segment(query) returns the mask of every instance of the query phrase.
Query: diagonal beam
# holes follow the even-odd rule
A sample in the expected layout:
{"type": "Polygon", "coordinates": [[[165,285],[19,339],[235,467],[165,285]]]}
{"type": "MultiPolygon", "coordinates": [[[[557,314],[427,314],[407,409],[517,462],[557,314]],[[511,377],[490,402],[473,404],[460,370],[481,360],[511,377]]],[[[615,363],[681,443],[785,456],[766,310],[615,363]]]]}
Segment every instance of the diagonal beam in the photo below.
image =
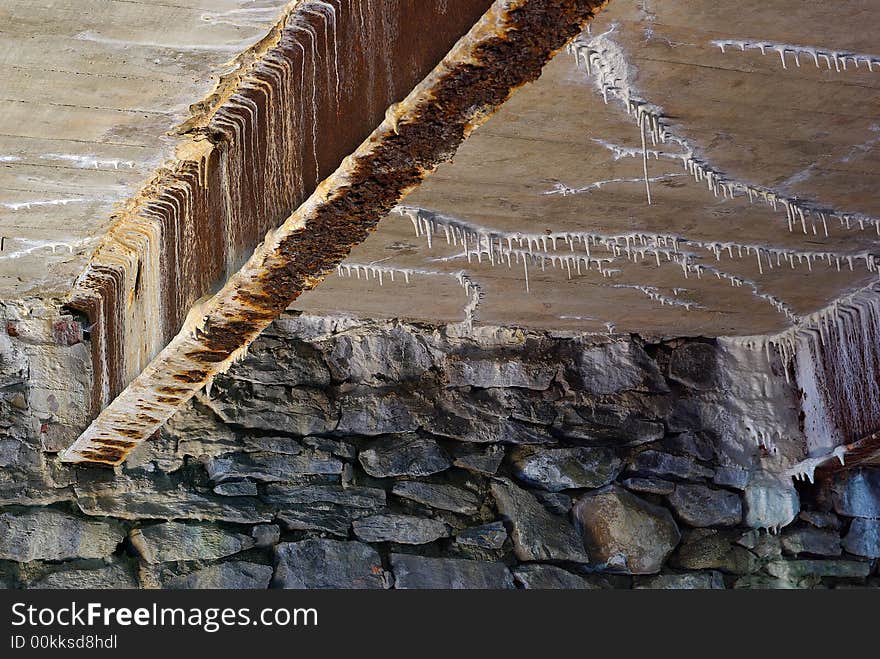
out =
{"type": "Polygon", "coordinates": [[[179,333],[61,456],[65,462],[119,465],[129,453],[159,429],[194,394],[243,355],[250,343],[303,292],[318,285],[407,193],[413,190],[439,163],[450,158],[464,139],[493,113],[519,87],[538,78],[547,61],[578,34],[608,0],[498,0],[434,70],[404,100],[388,109],[385,120],[277,230],[271,231],[240,271],[231,277],[218,293],[193,310],[179,333]]]}

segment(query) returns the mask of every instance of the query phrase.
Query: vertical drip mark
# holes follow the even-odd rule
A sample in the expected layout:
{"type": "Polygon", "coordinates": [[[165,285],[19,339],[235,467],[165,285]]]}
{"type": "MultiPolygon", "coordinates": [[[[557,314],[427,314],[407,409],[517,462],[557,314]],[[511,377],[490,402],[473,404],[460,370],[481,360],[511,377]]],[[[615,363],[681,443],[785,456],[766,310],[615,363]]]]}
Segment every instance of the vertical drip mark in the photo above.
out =
{"type": "Polygon", "coordinates": [[[648,155],[645,132],[645,114],[640,114],[639,127],[641,140],[643,160],[643,171],[648,205],[652,205],[652,201],[648,169],[648,155]]]}
{"type": "MultiPolygon", "coordinates": [[[[317,149],[318,140],[317,133],[317,118],[318,114],[317,93],[317,79],[318,75],[317,64],[317,37],[314,29],[306,23],[306,26],[296,25],[291,25],[292,29],[301,33],[306,33],[309,37],[311,51],[312,73],[311,86],[312,90],[311,99],[312,110],[311,123],[312,147],[315,169],[315,183],[320,183],[320,168],[317,149]]],[[[305,47],[301,44],[299,44],[303,54],[303,67],[305,67],[305,47]]]]}

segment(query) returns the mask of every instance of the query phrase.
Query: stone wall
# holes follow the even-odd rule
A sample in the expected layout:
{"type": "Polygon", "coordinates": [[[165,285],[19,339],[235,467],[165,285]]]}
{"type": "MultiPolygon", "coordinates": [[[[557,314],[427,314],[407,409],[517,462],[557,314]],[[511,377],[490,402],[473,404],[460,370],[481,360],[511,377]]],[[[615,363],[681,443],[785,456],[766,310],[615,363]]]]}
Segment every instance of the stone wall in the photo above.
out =
{"type": "Polygon", "coordinates": [[[797,392],[767,363],[750,361],[723,343],[689,339],[650,344],[634,337],[608,338],[502,329],[417,327],[406,323],[285,316],[260,338],[247,357],[180,413],[118,471],[62,467],[52,455],[57,446],[40,444],[41,425],[23,424],[40,400],[37,380],[21,376],[22,361],[14,359],[20,337],[3,337],[0,442],[0,586],[21,587],[265,588],[269,587],[672,588],[876,586],[880,541],[880,469],[865,468],[797,489],[770,467],[798,460],[797,392]]]}

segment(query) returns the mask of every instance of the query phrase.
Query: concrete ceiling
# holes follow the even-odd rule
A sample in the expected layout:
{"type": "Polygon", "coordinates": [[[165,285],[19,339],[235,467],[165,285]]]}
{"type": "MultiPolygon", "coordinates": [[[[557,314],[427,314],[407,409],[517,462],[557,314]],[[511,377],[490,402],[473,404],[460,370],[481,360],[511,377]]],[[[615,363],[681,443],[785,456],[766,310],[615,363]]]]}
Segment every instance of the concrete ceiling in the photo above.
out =
{"type": "Polygon", "coordinates": [[[522,90],[462,146],[453,163],[442,165],[347,261],[352,265],[297,301],[297,308],[312,311],[448,321],[461,319],[475,289],[481,294],[477,322],[605,332],[613,330],[655,335],[747,335],[781,331],[839,298],[878,279],[871,255],[880,253],[875,217],[880,217],[880,203],[875,192],[880,181],[880,53],[874,35],[880,23],[871,0],[826,3],[785,0],[739,2],[736,11],[711,0],[616,0],[601,14],[573,51],[558,54],[538,82],[522,90]],[[628,113],[626,101],[645,109],[651,203],[647,203],[638,112],[628,113]],[[715,191],[682,166],[690,154],[697,170],[723,176],[715,191]],[[445,239],[450,228],[470,231],[468,252],[445,239]],[[666,142],[650,143],[651,117],[657,117],[666,142]],[[588,269],[583,241],[589,233],[591,246],[588,269]],[[425,222],[435,223],[429,249],[425,222]],[[763,196],[777,194],[776,211],[763,196]],[[793,208],[790,231],[785,206],[793,208]]]}
{"type": "MultiPolygon", "coordinates": [[[[477,322],[605,332],[613,330],[665,335],[774,333],[876,279],[870,256],[878,251],[874,217],[880,217],[876,144],[880,143],[880,60],[867,69],[878,21],[871,0],[826,3],[785,0],[740,2],[735,13],[711,0],[613,0],[572,52],[559,53],[539,82],[523,90],[465,144],[453,163],[444,165],[405,203],[410,214],[392,213],[370,239],[354,251],[348,263],[379,266],[371,272],[348,268],[299,300],[296,308],[322,312],[446,321],[460,320],[479,292],[477,322]],[[660,120],[667,141],[648,145],[651,204],[647,203],[639,125],[626,110],[627,99],[660,120]],[[799,201],[806,233],[797,212],[790,232],[781,201],[775,210],[745,188],[799,201]],[[701,171],[722,173],[735,198],[698,180],[682,166],[690,153],[701,171]],[[481,241],[469,264],[461,245],[447,245],[444,228],[466,228],[481,241]],[[414,231],[412,219],[435,222],[432,246],[414,231]],[[834,52],[862,55],[857,69],[852,61],[819,55],[834,52]],[[792,49],[778,52],[776,45],[800,46],[799,68],[792,49]],[[720,49],[716,41],[749,42],[720,49]],[[841,224],[843,213],[853,216],[848,230],[841,224]],[[603,102],[602,81],[613,83],[603,102]],[[590,237],[589,262],[583,244],[590,237]]],[[[177,0],[173,2],[0,0],[2,62],[7,72],[0,105],[0,299],[36,294],[64,295],[109,226],[113,206],[130,197],[170,154],[176,140],[167,134],[187,116],[188,106],[208,94],[229,60],[265,35],[286,4],[281,0],[177,0]]]]}
{"type": "Polygon", "coordinates": [[[4,70],[0,105],[0,275],[0,300],[31,294],[65,295],[106,231],[115,205],[132,196],[162,162],[171,156],[178,139],[168,134],[189,116],[189,105],[207,96],[234,57],[264,37],[280,16],[287,0],[175,0],[171,2],[124,0],[41,0],[0,0],[0,63],[4,70]]]}

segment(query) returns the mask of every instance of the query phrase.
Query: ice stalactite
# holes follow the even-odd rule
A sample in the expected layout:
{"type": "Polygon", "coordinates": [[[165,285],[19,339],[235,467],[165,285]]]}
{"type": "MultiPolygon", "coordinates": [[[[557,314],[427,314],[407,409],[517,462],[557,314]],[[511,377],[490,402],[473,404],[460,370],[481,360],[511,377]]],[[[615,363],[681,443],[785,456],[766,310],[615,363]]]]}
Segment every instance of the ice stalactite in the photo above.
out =
{"type": "Polygon", "coordinates": [[[787,379],[796,381],[800,393],[807,458],[790,470],[791,477],[812,479],[814,469],[836,458],[842,462],[852,443],[880,429],[880,284],[874,283],[834,302],[826,308],[804,317],[791,328],[778,334],[753,337],[738,337],[731,340],[751,349],[764,352],[771,361],[774,353],[779,355],[787,379]]]}
{"type": "Polygon", "coordinates": [[[70,163],[78,168],[100,169],[105,168],[110,168],[117,170],[121,168],[134,169],[139,164],[133,161],[111,158],[103,158],[91,155],[49,153],[40,156],[40,159],[70,163]]]}
{"type": "Polygon", "coordinates": [[[577,65],[582,66],[593,79],[606,104],[612,99],[617,99],[639,127],[643,147],[641,151],[597,141],[613,152],[615,159],[641,154],[646,186],[650,187],[646,164],[649,157],[678,160],[696,182],[703,183],[715,197],[730,198],[747,197],[750,203],[760,202],[774,211],[785,210],[789,233],[798,225],[804,234],[818,235],[819,229],[827,236],[829,221],[836,221],[841,228],[865,230],[872,227],[880,236],[880,218],[831,208],[782,194],[766,187],[753,185],[732,179],[697,156],[695,148],[688,141],[671,130],[661,108],[639,96],[632,87],[630,81],[630,68],[623,50],[611,37],[617,26],[613,24],[609,30],[597,36],[583,34],[572,42],[569,47],[577,65]],[[680,148],[680,153],[649,151],[644,138],[646,131],[653,145],[674,145],[680,148]]]}
{"type": "Polygon", "coordinates": [[[686,277],[689,270],[695,271],[699,277],[704,273],[714,275],[716,279],[728,281],[734,287],[747,287],[755,298],[767,303],[779,313],[785,316],[788,321],[794,323],[800,322],[801,317],[793,311],[789,305],[779,298],[762,290],[757,282],[719,269],[711,265],[698,263],[683,266],[686,277]]]}
{"type": "Polygon", "coordinates": [[[587,194],[611,184],[630,183],[642,183],[646,181],[650,183],[667,181],[679,177],[686,175],[674,172],[674,174],[666,174],[645,179],[641,178],[619,178],[596,181],[584,186],[574,188],[557,181],[553,188],[542,193],[544,195],[554,195],[569,196],[581,194],[587,194]]]}
{"type": "Polygon", "coordinates": [[[36,208],[56,206],[67,206],[68,204],[87,203],[98,203],[102,200],[82,198],[63,198],[59,199],[38,200],[23,202],[9,202],[0,204],[1,207],[14,211],[30,210],[36,208]]]}
{"type": "Polygon", "coordinates": [[[824,454],[802,460],[786,470],[785,474],[794,480],[803,481],[814,482],[816,469],[835,459],[836,459],[842,467],[846,465],[846,455],[847,449],[845,445],[839,445],[829,452],[824,454]]]}
{"type": "Polygon", "coordinates": [[[800,266],[805,266],[811,273],[815,265],[824,263],[829,268],[835,268],[838,273],[844,269],[854,272],[858,263],[859,270],[863,267],[868,273],[880,273],[880,256],[867,251],[855,252],[845,252],[802,250],[724,241],[715,242],[688,240],[683,239],[682,242],[703,248],[712,253],[718,262],[725,255],[732,259],[748,257],[752,255],[756,258],[759,272],[763,275],[765,267],[771,271],[775,268],[786,267],[793,270],[800,266]]]}
{"type": "Polygon", "coordinates": [[[409,284],[413,276],[438,277],[453,277],[464,290],[468,300],[464,307],[464,316],[460,326],[466,329],[472,328],[477,316],[478,308],[483,298],[483,293],[482,289],[469,274],[462,270],[450,273],[418,268],[409,268],[393,266],[384,266],[373,263],[365,264],[346,261],[338,265],[336,269],[337,276],[344,278],[353,278],[366,281],[374,279],[381,287],[387,282],[393,283],[402,279],[404,283],[409,284]]]}
{"type": "MultiPolygon", "coordinates": [[[[600,138],[592,138],[593,142],[602,146],[612,152],[612,156],[615,161],[625,158],[641,158],[645,152],[639,148],[625,146],[613,143],[600,138]]],[[[665,152],[655,149],[648,149],[647,152],[648,157],[657,160],[664,158],[678,161],[677,155],[665,152]]],[[[638,179],[640,183],[642,179],[638,179]]]]}
{"type": "Polygon", "coordinates": [[[660,289],[654,286],[627,284],[613,284],[613,288],[637,290],[650,299],[654,301],[659,302],[661,306],[669,306],[683,308],[687,311],[695,309],[704,309],[704,307],[698,303],[680,299],[674,292],[673,296],[668,296],[662,293],[660,289]]]}
{"type": "MultiPolygon", "coordinates": [[[[335,90],[335,103],[338,108],[340,100],[340,79],[337,28],[337,22],[336,7],[329,2],[318,0],[310,0],[301,9],[306,13],[317,14],[321,16],[325,23],[324,38],[326,60],[329,61],[330,44],[332,41],[333,57],[333,82],[327,85],[335,90]]],[[[330,68],[328,65],[327,69],[328,79],[330,76],[330,68]]]]}
{"type": "Polygon", "coordinates": [[[47,250],[54,254],[60,253],[73,254],[75,248],[87,242],[86,240],[72,240],[68,242],[55,240],[25,239],[21,238],[9,239],[3,236],[0,240],[0,260],[5,259],[16,259],[28,256],[32,254],[47,250]]]}
{"type": "Polygon", "coordinates": [[[731,259],[755,259],[760,272],[780,267],[794,269],[802,267],[811,273],[820,262],[830,268],[855,270],[856,266],[872,273],[880,273],[880,257],[869,252],[848,253],[828,251],[811,251],[741,243],[697,240],[675,235],[634,232],[623,234],[603,234],[595,232],[550,232],[540,233],[510,232],[479,225],[422,208],[401,205],[396,211],[410,219],[416,236],[424,238],[430,250],[437,236],[443,236],[447,245],[462,246],[463,252],[438,259],[445,261],[463,259],[491,265],[521,265],[527,278],[529,263],[543,271],[548,267],[565,271],[569,278],[594,269],[606,278],[619,271],[610,266],[624,258],[631,262],[651,261],[658,267],[664,263],[673,263],[680,267],[685,278],[707,274],[728,282],[731,286],[748,288],[754,297],[767,303],[794,324],[802,320],[784,301],[762,290],[755,281],[729,273],[709,263],[701,262],[695,250],[708,251],[718,262],[725,256],[731,259]]]}
{"type": "Polygon", "coordinates": [[[811,61],[817,69],[823,68],[838,72],[847,71],[848,61],[852,66],[854,70],[859,70],[862,64],[869,72],[874,72],[876,66],[880,72],[880,56],[869,54],[852,52],[813,46],[799,45],[761,40],[725,39],[710,42],[724,53],[730,50],[744,52],[748,50],[759,50],[763,56],[769,52],[778,54],[783,69],[788,69],[787,55],[797,68],[801,68],[801,58],[811,61]]]}

